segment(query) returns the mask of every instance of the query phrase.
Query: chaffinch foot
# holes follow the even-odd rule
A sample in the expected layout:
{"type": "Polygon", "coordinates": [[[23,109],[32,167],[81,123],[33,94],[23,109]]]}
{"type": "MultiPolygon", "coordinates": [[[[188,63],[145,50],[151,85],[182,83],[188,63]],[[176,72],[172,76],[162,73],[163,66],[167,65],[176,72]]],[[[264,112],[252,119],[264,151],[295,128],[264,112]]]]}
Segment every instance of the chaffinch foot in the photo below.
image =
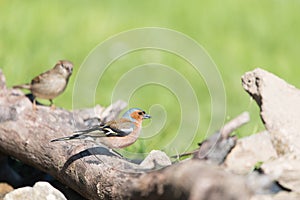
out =
{"type": "Polygon", "coordinates": [[[82,139],[91,138],[98,142],[103,144],[110,148],[123,148],[128,146],[132,144],[137,140],[140,133],[142,127],[142,123],[143,119],[151,118],[151,116],[147,114],[142,110],[138,108],[132,108],[125,112],[121,119],[119,119],[110,121],[103,125],[98,126],[90,128],[91,129],[75,131],[76,134],[66,137],[56,139],[50,141],[52,142],[69,140],[74,139],[82,139]]]}

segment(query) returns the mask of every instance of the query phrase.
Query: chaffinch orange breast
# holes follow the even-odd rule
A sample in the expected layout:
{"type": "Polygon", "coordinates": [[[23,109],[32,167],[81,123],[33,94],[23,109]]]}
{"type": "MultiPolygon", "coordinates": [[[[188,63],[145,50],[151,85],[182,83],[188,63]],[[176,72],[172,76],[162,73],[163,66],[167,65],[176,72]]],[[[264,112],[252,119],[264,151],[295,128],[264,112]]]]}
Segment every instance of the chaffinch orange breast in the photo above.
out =
{"type": "Polygon", "coordinates": [[[90,129],[75,131],[76,134],[66,137],[64,137],[52,140],[51,142],[60,141],[75,139],[82,139],[91,138],[98,142],[103,144],[110,148],[123,148],[128,146],[132,144],[137,140],[140,133],[142,127],[142,123],[143,119],[152,118],[146,112],[138,108],[132,108],[127,111],[124,114],[120,119],[110,121],[102,125],[90,128],[90,129]]]}

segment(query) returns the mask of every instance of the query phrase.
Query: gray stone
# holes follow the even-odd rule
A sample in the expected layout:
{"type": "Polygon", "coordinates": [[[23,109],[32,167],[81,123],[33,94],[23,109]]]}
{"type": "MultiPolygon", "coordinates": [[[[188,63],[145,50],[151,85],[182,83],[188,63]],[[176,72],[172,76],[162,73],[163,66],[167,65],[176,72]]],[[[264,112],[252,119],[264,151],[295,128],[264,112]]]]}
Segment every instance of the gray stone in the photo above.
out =
{"type": "Polygon", "coordinates": [[[9,193],[5,195],[4,200],[43,200],[41,199],[48,200],[67,200],[64,196],[60,191],[56,189],[47,182],[38,182],[32,187],[25,187],[16,189],[9,193]]]}
{"type": "Polygon", "coordinates": [[[172,164],[169,158],[164,152],[157,150],[152,150],[149,154],[142,162],[140,165],[142,167],[148,169],[157,169],[163,167],[168,166],[172,164]]]}
{"type": "Polygon", "coordinates": [[[246,174],[253,170],[254,167],[257,162],[263,162],[273,158],[277,157],[276,152],[272,145],[271,141],[270,136],[267,131],[265,131],[260,133],[249,136],[238,140],[236,145],[227,157],[224,164],[226,168],[235,173],[240,174],[246,174]]]}
{"type": "Polygon", "coordinates": [[[290,189],[293,191],[300,193],[300,160],[299,155],[297,156],[290,154],[291,155],[286,155],[276,159],[267,161],[268,162],[263,163],[261,167],[264,171],[267,174],[271,176],[275,179],[283,186],[286,188],[290,189]]]}
{"type": "Polygon", "coordinates": [[[298,194],[294,192],[288,192],[282,191],[275,195],[256,195],[252,196],[250,200],[299,200],[300,198],[300,194],[298,194]]]}
{"type": "Polygon", "coordinates": [[[289,84],[282,79],[264,70],[258,68],[250,72],[247,72],[242,78],[243,87],[256,101],[260,108],[261,112],[261,116],[264,123],[271,136],[273,145],[279,155],[283,155],[287,153],[293,153],[300,154],[300,90],[289,84]]]}

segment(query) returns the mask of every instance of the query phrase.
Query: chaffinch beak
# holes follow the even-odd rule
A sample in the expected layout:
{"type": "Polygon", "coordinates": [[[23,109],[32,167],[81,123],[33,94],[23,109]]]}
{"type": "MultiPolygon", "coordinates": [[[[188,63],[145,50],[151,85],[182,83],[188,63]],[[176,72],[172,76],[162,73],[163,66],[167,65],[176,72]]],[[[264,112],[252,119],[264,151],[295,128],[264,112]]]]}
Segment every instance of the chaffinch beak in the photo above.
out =
{"type": "Polygon", "coordinates": [[[144,116],[143,114],[143,119],[147,119],[151,118],[151,116],[147,114],[145,114],[144,116]]]}

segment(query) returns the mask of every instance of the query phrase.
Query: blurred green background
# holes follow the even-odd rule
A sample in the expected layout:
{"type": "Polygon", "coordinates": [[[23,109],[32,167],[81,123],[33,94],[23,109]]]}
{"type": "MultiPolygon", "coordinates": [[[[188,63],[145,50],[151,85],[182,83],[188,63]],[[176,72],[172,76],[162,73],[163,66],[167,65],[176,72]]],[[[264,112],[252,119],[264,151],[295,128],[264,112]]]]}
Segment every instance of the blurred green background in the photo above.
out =
{"type": "MultiPolygon", "coordinates": [[[[252,119],[250,124],[246,125],[237,132],[237,136],[243,136],[258,132],[264,128],[259,117],[259,111],[256,104],[242,88],[240,78],[244,73],[257,67],[261,67],[278,75],[299,88],[298,64],[300,48],[300,1],[296,0],[284,1],[285,0],[245,1],[232,0],[226,1],[182,1],[178,0],[166,1],[69,1],[12,1],[0,0],[0,16],[1,20],[0,33],[0,65],[6,76],[8,86],[28,82],[35,76],[53,66],[60,59],[68,59],[74,62],[75,70],[66,91],[54,101],[57,106],[72,109],[72,92],[77,71],[90,51],[106,39],[121,32],[136,28],[149,27],[159,27],[172,29],[184,33],[202,45],[217,65],[223,80],[226,93],[226,121],[245,111],[249,111],[252,119]]],[[[173,94],[163,88],[154,85],[141,88],[132,95],[130,106],[145,108],[146,112],[153,104],[160,104],[165,107],[167,120],[157,138],[139,141],[129,149],[133,152],[145,152],[164,146],[166,141],[173,137],[180,122],[180,106],[173,94]]],[[[197,142],[206,137],[206,132],[211,119],[210,97],[204,81],[198,82],[200,75],[193,73],[193,69],[178,57],[161,52],[164,63],[179,70],[191,83],[197,94],[200,106],[201,118],[198,134],[189,149],[195,148],[197,142]]],[[[143,63],[141,57],[156,56],[157,52],[145,51],[133,53],[125,57],[120,63],[116,63],[107,71],[107,75],[99,83],[96,103],[107,107],[111,102],[110,92],[122,74],[132,66],[143,63]]],[[[82,107],[93,106],[82,103],[82,107]]],[[[152,122],[144,122],[146,126],[152,122]]]]}

